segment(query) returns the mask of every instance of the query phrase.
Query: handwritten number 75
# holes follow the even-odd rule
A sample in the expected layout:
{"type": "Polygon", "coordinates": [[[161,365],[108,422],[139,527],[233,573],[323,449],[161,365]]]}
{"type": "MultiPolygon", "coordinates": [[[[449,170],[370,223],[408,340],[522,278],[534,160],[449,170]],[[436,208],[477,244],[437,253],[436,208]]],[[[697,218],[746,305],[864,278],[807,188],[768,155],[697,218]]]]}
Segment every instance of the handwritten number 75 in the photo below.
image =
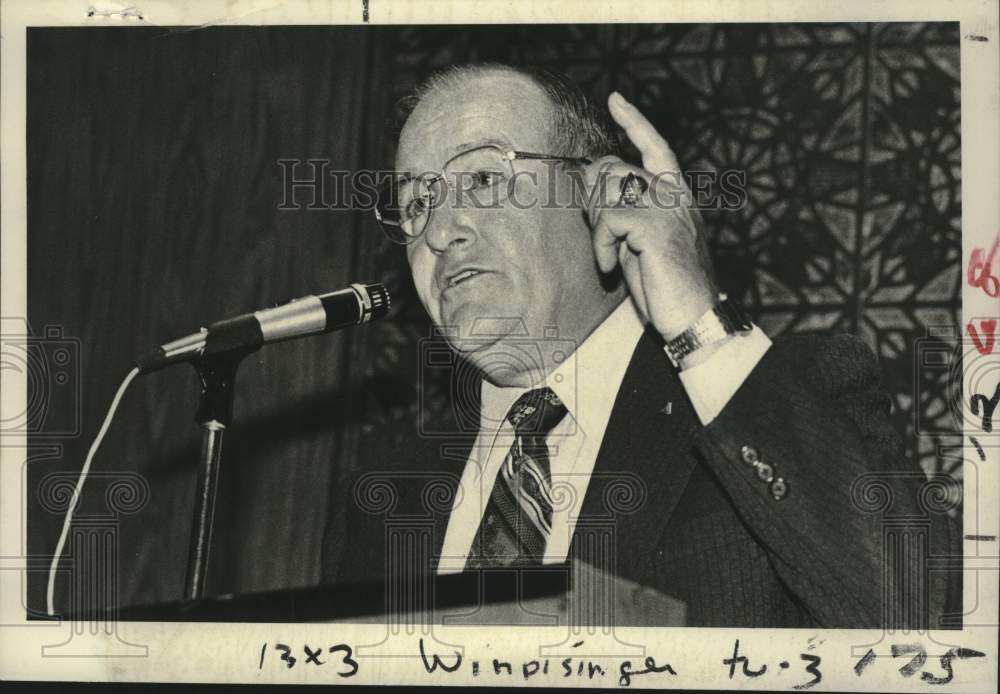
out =
{"type": "MultiPolygon", "coordinates": [[[[920,671],[921,680],[929,684],[947,684],[954,678],[953,663],[955,659],[967,659],[985,657],[984,653],[968,648],[953,648],[939,657],[940,668],[945,671],[943,676],[938,676],[922,669],[927,660],[927,654],[922,644],[894,644],[891,650],[893,659],[909,655],[913,656],[908,662],[898,669],[901,677],[908,678],[920,671]]],[[[867,653],[857,662],[854,669],[857,676],[861,676],[867,667],[875,660],[876,656],[873,650],[869,649],[867,653]]]]}

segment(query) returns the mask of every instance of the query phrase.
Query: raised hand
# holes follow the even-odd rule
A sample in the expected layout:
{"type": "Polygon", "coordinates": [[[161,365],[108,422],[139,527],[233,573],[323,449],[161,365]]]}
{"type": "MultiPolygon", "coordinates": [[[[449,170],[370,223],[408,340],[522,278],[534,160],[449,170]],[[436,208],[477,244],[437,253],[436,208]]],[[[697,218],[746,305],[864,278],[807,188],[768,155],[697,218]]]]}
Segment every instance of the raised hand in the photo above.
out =
{"type": "Polygon", "coordinates": [[[666,340],[676,337],[712,307],[717,300],[718,292],[698,212],[692,205],[691,193],[683,179],[675,156],[668,144],[641,112],[617,93],[612,93],[608,101],[611,116],[623,129],[642,155],[642,168],[630,166],[618,157],[602,157],[587,169],[587,181],[594,186],[603,175],[607,194],[588,210],[592,226],[595,257],[602,271],[609,272],[620,264],[630,292],[640,311],[666,340]],[[622,182],[630,173],[642,179],[648,187],[634,206],[618,204],[622,182]]]}

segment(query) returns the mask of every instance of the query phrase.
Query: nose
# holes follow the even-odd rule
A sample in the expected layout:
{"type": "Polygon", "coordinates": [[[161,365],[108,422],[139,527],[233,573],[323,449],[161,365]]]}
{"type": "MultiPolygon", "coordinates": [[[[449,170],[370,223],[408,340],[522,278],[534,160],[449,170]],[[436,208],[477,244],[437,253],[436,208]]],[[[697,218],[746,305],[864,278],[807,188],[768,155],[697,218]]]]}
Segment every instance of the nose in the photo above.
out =
{"type": "Polygon", "coordinates": [[[427,244],[435,253],[443,253],[449,250],[457,250],[461,247],[473,245],[479,237],[472,219],[469,206],[459,206],[455,204],[455,196],[451,190],[443,203],[432,210],[424,235],[427,244]]]}

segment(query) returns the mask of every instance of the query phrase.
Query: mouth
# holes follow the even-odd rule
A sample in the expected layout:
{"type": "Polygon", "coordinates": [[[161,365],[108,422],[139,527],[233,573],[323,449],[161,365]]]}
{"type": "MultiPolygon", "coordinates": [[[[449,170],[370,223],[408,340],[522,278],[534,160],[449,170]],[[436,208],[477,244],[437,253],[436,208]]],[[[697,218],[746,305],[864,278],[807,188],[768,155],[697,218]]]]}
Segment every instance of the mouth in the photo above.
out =
{"type": "Polygon", "coordinates": [[[447,277],[443,292],[453,289],[487,273],[487,271],[471,268],[465,268],[447,277]]]}

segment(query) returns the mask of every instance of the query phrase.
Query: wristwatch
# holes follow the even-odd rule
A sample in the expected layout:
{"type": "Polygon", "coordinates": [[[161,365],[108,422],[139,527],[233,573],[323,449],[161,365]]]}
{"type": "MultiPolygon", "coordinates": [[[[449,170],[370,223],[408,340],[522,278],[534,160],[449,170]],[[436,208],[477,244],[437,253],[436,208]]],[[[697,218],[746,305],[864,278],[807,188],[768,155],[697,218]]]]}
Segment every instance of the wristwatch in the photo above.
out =
{"type": "Polygon", "coordinates": [[[683,358],[700,348],[721,340],[731,335],[749,332],[754,326],[736,304],[728,299],[726,294],[720,293],[719,300],[714,307],[703,315],[682,333],[666,343],[666,352],[674,368],[680,368],[680,363],[683,358]]]}

